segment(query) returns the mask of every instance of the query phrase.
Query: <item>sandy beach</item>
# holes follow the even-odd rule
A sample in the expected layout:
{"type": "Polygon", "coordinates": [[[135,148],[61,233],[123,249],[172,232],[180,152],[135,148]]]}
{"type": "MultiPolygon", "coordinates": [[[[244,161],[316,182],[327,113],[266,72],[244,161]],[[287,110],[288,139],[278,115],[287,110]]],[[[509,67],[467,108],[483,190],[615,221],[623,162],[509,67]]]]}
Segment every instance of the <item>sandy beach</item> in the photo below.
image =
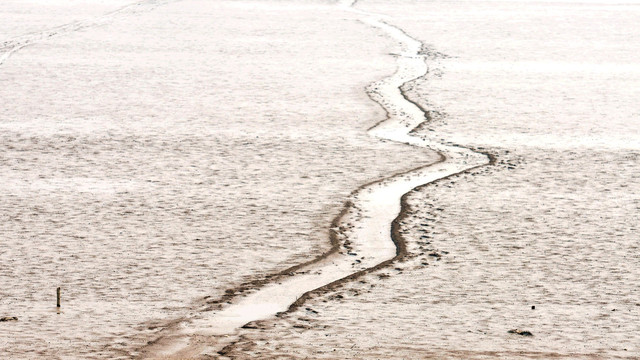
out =
{"type": "Polygon", "coordinates": [[[0,5],[0,24],[1,168],[0,319],[0,356],[11,359],[248,358],[280,359],[503,358],[635,358],[640,355],[637,235],[640,205],[637,177],[640,61],[635,40],[639,37],[640,3],[546,2],[259,1],[58,1],[7,1],[0,5]],[[62,287],[62,308],[55,308],[55,288],[62,287]]]}

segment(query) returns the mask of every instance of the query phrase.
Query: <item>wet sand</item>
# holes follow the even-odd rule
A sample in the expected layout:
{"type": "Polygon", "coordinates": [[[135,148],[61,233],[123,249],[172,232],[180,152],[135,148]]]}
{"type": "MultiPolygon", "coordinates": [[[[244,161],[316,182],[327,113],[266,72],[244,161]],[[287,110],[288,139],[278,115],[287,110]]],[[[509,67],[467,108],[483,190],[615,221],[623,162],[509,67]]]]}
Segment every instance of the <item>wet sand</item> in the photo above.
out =
{"type": "Polygon", "coordinates": [[[400,224],[407,241],[407,258],[392,269],[376,272],[309,300],[305,307],[249,333],[226,354],[232,358],[380,358],[444,358],[467,359],[508,358],[637,359],[639,310],[636,299],[638,266],[635,260],[638,199],[637,172],[638,145],[637,104],[632,98],[639,84],[637,51],[624,38],[637,38],[638,5],[631,4],[548,2],[417,2],[401,5],[380,1],[360,1],[359,8],[389,14],[389,23],[400,24],[406,32],[430,45],[429,72],[424,78],[405,85],[406,95],[432,113],[434,121],[415,131],[422,136],[432,136],[490,151],[496,155],[496,165],[439,181],[411,192],[406,198],[410,211],[400,224]],[[516,329],[530,332],[532,336],[519,335],[516,329]]]}
{"type": "Polygon", "coordinates": [[[426,47],[398,28],[385,23],[380,15],[354,10],[349,1],[343,5],[345,11],[357,13],[363,22],[381,30],[398,42],[402,52],[396,55],[398,67],[394,75],[374,83],[368,87],[368,94],[385,109],[388,117],[367,131],[371,136],[412,146],[424,147],[439,151],[440,160],[394,176],[362,186],[352,193],[342,214],[333,221],[339,242],[328,252],[310,264],[302,265],[284,276],[273,276],[258,288],[243,287],[249,290],[242,298],[229,301],[218,309],[209,312],[206,306],[198,317],[173,326],[150,346],[142,350],[144,358],[158,358],[177,359],[224,354],[230,350],[246,328],[256,328],[259,322],[300,308],[309,297],[358,278],[368,273],[390,267],[407,255],[405,241],[400,233],[399,222],[407,216],[408,207],[404,195],[419,187],[493,163],[493,156],[474,151],[459,145],[452,145],[412,135],[413,130],[428,120],[428,115],[401,91],[405,84],[426,74],[425,56],[419,53],[426,47]]]}
{"type": "Polygon", "coordinates": [[[340,213],[352,190],[365,183],[439,159],[433,152],[371,139],[364,131],[384,117],[384,110],[369,100],[363,88],[372,81],[393,72],[393,59],[385,57],[387,45],[348,14],[336,10],[334,4],[282,4],[182,1],[115,16],[105,23],[37,41],[13,53],[0,67],[4,111],[0,120],[3,151],[2,180],[3,251],[0,257],[3,289],[0,313],[20,318],[17,322],[1,323],[2,356],[17,358],[130,358],[138,347],[158,336],[163,326],[194,317],[207,301],[221,298],[230,290],[308,261],[329,249],[330,223],[340,213]],[[62,314],[55,313],[55,287],[62,286],[62,314]],[[339,36],[342,42],[326,41],[339,36]]]}
{"type": "MultiPolygon", "coordinates": [[[[535,52],[536,31],[515,32],[517,40],[504,41],[503,19],[515,19],[535,30],[540,22],[550,21],[548,5],[477,3],[473,12],[464,4],[394,4],[360,1],[355,12],[332,6],[304,5],[294,10],[280,5],[242,2],[209,9],[231,28],[249,19],[260,41],[245,47],[231,40],[217,61],[236,58],[259,60],[247,68],[251,77],[270,71],[243,102],[234,97],[247,91],[233,88],[224,102],[208,97],[219,109],[185,100],[185,84],[192,84],[196,73],[228,89],[227,78],[205,77],[212,64],[199,68],[185,57],[164,67],[149,54],[136,59],[153,62],[151,79],[164,76],[169,82],[155,83],[143,77],[132,79],[127,88],[145,87],[144,106],[120,98],[124,90],[114,85],[95,94],[112,112],[98,118],[96,104],[76,97],[87,78],[109,78],[119,71],[100,72],[90,67],[65,73],[72,89],[65,92],[77,107],[43,93],[23,100],[23,88],[38,93],[38,87],[66,62],[63,53],[72,48],[82,67],[96,59],[94,41],[108,38],[115,29],[163,29],[164,20],[189,13],[205,4],[188,0],[173,8],[170,1],[146,15],[135,13],[99,25],[108,31],[74,29],[46,44],[18,48],[1,66],[0,75],[23,82],[3,88],[9,115],[2,118],[7,169],[4,210],[8,223],[8,251],[2,254],[3,280],[25,282],[42,271],[72,263],[78,278],[66,278],[55,270],[48,283],[64,277],[72,299],[61,316],[49,318],[47,307],[29,296],[35,287],[3,297],[1,312],[36,306],[18,315],[21,320],[0,326],[9,342],[8,355],[19,358],[28,356],[108,358],[137,356],[139,345],[153,338],[143,357],[224,355],[233,358],[392,358],[397,357],[474,358],[632,358],[637,355],[636,252],[636,129],[629,120],[636,110],[630,85],[635,79],[633,52],[609,38],[603,38],[625,64],[559,64],[592,47],[587,43],[573,53],[556,40],[596,15],[633,23],[633,9],[593,5],[551,4],[551,10],[571,16],[552,37],[541,35],[548,52],[535,52]],[[327,30],[326,20],[344,18],[334,36],[353,35],[349,49],[361,48],[363,37],[388,48],[367,47],[378,63],[333,58],[331,51],[309,54],[323,36],[289,48],[292,53],[273,56],[262,43],[261,25],[270,30],[292,16],[301,24],[327,30]],[[327,86],[325,73],[313,75],[294,66],[301,56],[318,61],[318,54],[332,67],[351,64],[354,68],[336,69],[334,88],[327,86]],[[41,250],[40,267],[29,266],[34,240],[43,238],[56,246],[57,254],[41,250]],[[597,117],[574,109],[572,103],[554,100],[599,98],[590,105],[597,117]],[[170,107],[156,109],[157,89],[175,89],[164,97],[170,107]],[[106,271],[114,273],[89,286],[80,279],[106,271]],[[346,126],[342,118],[353,113],[353,106],[363,106],[357,121],[346,126]],[[61,322],[70,332],[64,340],[50,334],[61,322]],[[9,215],[30,201],[36,203],[29,214],[9,215]],[[371,71],[355,79],[343,75],[364,66],[371,71]],[[335,107],[335,92],[346,89],[348,100],[335,107]],[[122,173],[103,165],[126,155],[135,161],[115,161],[122,173]],[[64,222],[69,217],[91,230],[82,232],[64,222]],[[122,293],[130,297],[110,307],[104,305],[122,293]],[[366,107],[366,94],[384,108],[366,107]],[[241,115],[251,111],[256,117],[244,124],[241,115]],[[587,78],[592,82],[573,90],[577,80],[587,78]],[[533,337],[519,336],[513,329],[532,331],[533,337]],[[173,112],[181,115],[164,122],[158,120],[173,112]],[[256,95],[264,109],[251,109],[256,95]],[[263,164],[283,164],[270,173],[263,164]],[[302,101],[296,94],[318,90],[302,101]],[[179,86],[165,86],[186,74],[179,86]],[[76,201],[71,212],[58,209],[76,201]],[[171,70],[190,69],[176,78],[171,70]],[[310,180],[309,163],[319,178],[310,180]],[[122,105],[131,105],[131,114],[119,110],[122,105]],[[527,63],[510,56],[529,55],[527,63]],[[309,84],[295,83],[302,73],[309,84]],[[316,118],[333,114],[318,126],[316,118]],[[54,342],[42,346],[43,334],[54,342]],[[255,120],[260,128],[246,133],[255,120]],[[101,248],[101,243],[117,244],[115,248],[101,248]],[[38,60],[48,71],[37,72],[38,60]],[[219,120],[236,113],[230,123],[219,120]],[[309,204],[325,204],[307,212],[309,204]],[[388,15],[372,18],[370,11],[388,15]],[[112,294],[116,282],[125,284],[112,294]],[[95,263],[94,273],[84,266],[95,263]]],[[[124,42],[123,61],[155,41],[152,52],[167,48],[166,39],[181,33],[175,22],[162,40],[144,31],[133,31],[124,42]]],[[[206,34],[204,24],[180,39],[195,59],[203,54],[192,34],[206,34]]],[[[298,29],[282,29],[274,38],[297,37],[298,29]]],[[[115,77],[121,83],[141,69],[129,69],[115,77]]],[[[598,39],[609,31],[605,26],[589,36],[598,39]]],[[[59,89],[60,82],[52,81],[45,88],[59,89]]],[[[205,85],[186,92],[202,94],[205,85]]],[[[578,99],[574,108],[589,108],[578,99]]]]}

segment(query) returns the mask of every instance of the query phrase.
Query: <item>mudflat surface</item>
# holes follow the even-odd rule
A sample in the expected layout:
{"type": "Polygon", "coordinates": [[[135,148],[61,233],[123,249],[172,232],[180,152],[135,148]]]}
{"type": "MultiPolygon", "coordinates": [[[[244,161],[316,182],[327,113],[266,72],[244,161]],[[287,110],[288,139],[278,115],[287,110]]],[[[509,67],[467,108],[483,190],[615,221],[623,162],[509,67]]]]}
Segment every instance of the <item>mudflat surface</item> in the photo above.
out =
{"type": "MultiPolygon", "coordinates": [[[[394,71],[394,60],[386,55],[394,44],[330,4],[314,3],[180,1],[153,6],[155,1],[92,26],[40,41],[13,54],[0,67],[0,94],[3,110],[0,116],[2,251],[0,255],[0,315],[17,316],[20,321],[0,324],[1,355],[10,358],[128,358],[133,350],[148,341],[166,320],[188,317],[193,305],[206,296],[217,297],[234,285],[310,259],[328,247],[328,229],[349,193],[365,182],[438,159],[432,152],[377,141],[366,135],[366,129],[384,118],[384,113],[364,92],[365,85],[394,71]],[[62,286],[62,314],[55,313],[55,287],[62,286]]],[[[53,27],[62,23],[60,16],[43,11],[25,28],[7,30],[8,38],[39,29],[47,15],[53,27]]],[[[3,3],[3,17],[22,11],[22,3],[3,3]]],[[[81,15],[88,18],[105,10],[102,2],[81,15]]],[[[65,11],[64,21],[75,21],[76,15],[65,11]]]]}
{"type": "Polygon", "coordinates": [[[408,196],[412,215],[404,221],[409,253],[415,257],[397,265],[397,269],[380,272],[344,286],[339,292],[321,295],[285,319],[264,324],[264,329],[250,333],[228,355],[237,358],[256,356],[267,358],[449,358],[472,359],[501,358],[637,358],[640,309],[636,279],[640,273],[637,235],[640,205],[638,179],[638,106],[635,100],[640,79],[637,47],[626,40],[640,37],[636,23],[640,16],[639,6],[602,3],[467,2],[393,3],[378,1],[359,1],[358,8],[390,15],[389,21],[425,43],[431,51],[428,76],[406,86],[408,96],[433,112],[434,122],[421,128],[420,134],[486,149],[499,157],[497,166],[419,189],[408,196]],[[532,332],[532,337],[507,332],[516,329],[532,332]]]}
{"type": "MultiPolygon", "coordinates": [[[[366,95],[365,86],[394,73],[401,50],[394,39],[330,2],[143,1],[116,16],[99,16],[132,3],[86,1],[78,8],[67,2],[2,2],[0,17],[25,21],[0,21],[3,37],[24,39],[34,32],[35,44],[19,49],[0,66],[1,193],[0,316],[17,316],[19,320],[0,323],[0,355],[10,358],[129,358],[172,319],[191,319],[204,296],[219,297],[226,289],[310,259],[328,247],[329,225],[353,190],[374,179],[437,160],[435,153],[370,138],[365,131],[386,116],[366,95]],[[43,42],[43,34],[68,21],[80,21],[87,26],[70,27],[43,42]],[[64,288],[62,314],[55,313],[56,286],[64,288]]],[[[400,224],[409,255],[404,261],[315,295],[295,311],[251,326],[224,354],[232,358],[363,358],[579,358],[638,358],[640,326],[638,242],[636,235],[640,221],[638,69],[639,5],[596,2],[407,2],[363,0],[355,8],[387,15],[386,21],[424,43],[429,73],[403,87],[408,98],[428,110],[433,121],[420,127],[414,135],[485,149],[498,157],[495,165],[419,188],[407,195],[408,212],[400,224]],[[519,328],[533,337],[508,332],[519,328]]]]}

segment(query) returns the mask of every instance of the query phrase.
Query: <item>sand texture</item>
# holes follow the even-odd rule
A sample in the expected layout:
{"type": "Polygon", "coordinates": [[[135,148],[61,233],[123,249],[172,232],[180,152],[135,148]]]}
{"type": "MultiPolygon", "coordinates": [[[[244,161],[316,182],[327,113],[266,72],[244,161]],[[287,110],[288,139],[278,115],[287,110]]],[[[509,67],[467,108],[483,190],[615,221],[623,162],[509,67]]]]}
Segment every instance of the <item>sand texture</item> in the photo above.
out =
{"type": "Polygon", "coordinates": [[[367,87],[368,94],[385,109],[388,117],[368,130],[371,136],[408,145],[428,148],[438,151],[440,159],[411,170],[359,187],[349,198],[342,213],[332,223],[332,249],[316,259],[270,279],[263,284],[251,284],[241,290],[243,298],[237,299],[227,295],[225,303],[214,307],[204,306],[199,315],[168,328],[148,346],[142,349],[142,358],[180,359],[224,355],[233,348],[246,330],[260,328],[259,322],[283,316],[304,306],[306,300],[319,293],[324,293],[344,283],[351,282],[368,273],[390,267],[407,256],[405,240],[398,225],[407,214],[405,194],[418,187],[491,164],[494,160],[494,156],[463,147],[417,137],[412,131],[431,119],[420,106],[408,99],[402,90],[403,85],[426,74],[427,70],[421,44],[398,28],[385,23],[380,15],[354,10],[351,2],[345,2],[343,10],[361,15],[363,22],[379,29],[399,42],[402,50],[397,56],[398,66],[394,74],[367,87]]]}
{"type": "Polygon", "coordinates": [[[640,357],[640,264],[638,256],[640,127],[640,50],[640,4],[597,1],[340,1],[172,1],[31,0],[0,3],[0,220],[0,357],[11,359],[126,359],[130,358],[335,359],[455,358],[462,359],[631,359],[640,357]],[[55,288],[62,287],[62,308],[55,308],[55,288]]]}
{"type": "Polygon", "coordinates": [[[402,222],[407,239],[408,259],[393,269],[372,274],[307,302],[307,307],[246,335],[227,355],[232,358],[378,358],[541,359],[556,358],[587,359],[638,358],[640,307],[638,300],[638,192],[638,104],[634,101],[640,81],[638,50],[624,39],[638,38],[639,6],[577,3],[480,2],[391,4],[387,2],[360,1],[357,8],[388,14],[390,24],[400,24],[404,30],[427,45],[429,73],[420,80],[405,85],[406,95],[431,113],[435,121],[423,125],[417,133],[487,150],[497,155],[497,165],[418,189],[407,197],[411,214],[402,222]],[[509,330],[529,331],[533,336],[521,336],[509,330]]]}
{"type": "Polygon", "coordinates": [[[3,358],[127,358],[170,320],[186,318],[208,298],[219,298],[226,290],[311,259],[329,247],[329,227],[354,189],[365,183],[439,159],[433,152],[380,142],[363,132],[385,116],[381,108],[369,100],[363,87],[393,71],[393,59],[385,56],[391,43],[377,40],[377,34],[330,4],[282,4],[182,1],[116,17],[107,23],[57,36],[16,51],[0,68],[2,111],[2,194],[1,313],[21,320],[0,325],[3,358]],[[55,287],[62,286],[62,315],[55,312],[55,287]],[[342,42],[328,41],[339,36],[342,42]]]}

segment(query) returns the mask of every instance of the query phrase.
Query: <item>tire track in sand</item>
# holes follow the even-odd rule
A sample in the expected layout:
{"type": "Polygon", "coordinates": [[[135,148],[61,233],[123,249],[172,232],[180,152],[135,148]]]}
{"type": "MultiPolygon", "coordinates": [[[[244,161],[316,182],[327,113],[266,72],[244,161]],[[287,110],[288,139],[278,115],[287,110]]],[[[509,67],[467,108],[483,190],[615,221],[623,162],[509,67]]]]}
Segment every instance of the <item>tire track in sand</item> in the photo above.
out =
{"type": "Polygon", "coordinates": [[[104,25],[110,22],[117,16],[125,14],[132,14],[149,11],[157,7],[171,2],[171,0],[147,0],[137,2],[123,6],[115,10],[111,11],[99,16],[72,22],[39,31],[29,33],[3,41],[0,45],[0,65],[4,64],[11,56],[25,47],[37,44],[51,38],[78,31],[84,29],[104,25]]]}
{"type": "Polygon", "coordinates": [[[357,14],[362,22],[385,33],[400,45],[401,51],[397,55],[397,71],[391,76],[371,84],[366,90],[371,99],[380,104],[387,113],[386,118],[368,130],[369,134],[382,140],[393,141],[434,150],[441,156],[438,161],[361,186],[351,194],[339,216],[331,223],[331,250],[310,261],[229,290],[221,299],[206,302],[196,313],[196,318],[176,320],[161,332],[160,337],[139,351],[142,358],[180,359],[211,355],[223,355],[231,349],[245,328],[258,328],[257,322],[292,311],[302,305],[312,294],[331,290],[337,285],[390,265],[407,255],[405,241],[400,231],[400,223],[407,215],[406,196],[414,189],[494,163],[495,159],[492,155],[459,145],[416,136],[412,132],[424,122],[431,120],[430,113],[408,98],[402,89],[404,85],[425,75],[428,71],[422,43],[386,21],[384,16],[358,10],[353,7],[357,1],[344,1],[338,5],[345,10],[357,14]]]}

